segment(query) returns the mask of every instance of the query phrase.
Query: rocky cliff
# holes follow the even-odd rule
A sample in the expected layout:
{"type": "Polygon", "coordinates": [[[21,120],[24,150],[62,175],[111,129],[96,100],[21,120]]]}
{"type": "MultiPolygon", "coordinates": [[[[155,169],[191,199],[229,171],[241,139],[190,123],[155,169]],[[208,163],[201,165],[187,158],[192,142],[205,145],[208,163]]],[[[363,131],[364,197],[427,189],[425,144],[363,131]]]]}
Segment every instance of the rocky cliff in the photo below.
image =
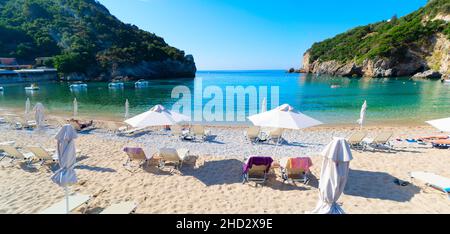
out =
{"type": "Polygon", "coordinates": [[[304,55],[302,66],[307,73],[325,74],[340,76],[392,77],[399,76],[412,76],[428,78],[439,78],[450,74],[449,66],[450,60],[450,2],[443,0],[431,0],[426,6],[407,16],[400,18],[356,28],[335,37],[313,45],[304,55]]]}

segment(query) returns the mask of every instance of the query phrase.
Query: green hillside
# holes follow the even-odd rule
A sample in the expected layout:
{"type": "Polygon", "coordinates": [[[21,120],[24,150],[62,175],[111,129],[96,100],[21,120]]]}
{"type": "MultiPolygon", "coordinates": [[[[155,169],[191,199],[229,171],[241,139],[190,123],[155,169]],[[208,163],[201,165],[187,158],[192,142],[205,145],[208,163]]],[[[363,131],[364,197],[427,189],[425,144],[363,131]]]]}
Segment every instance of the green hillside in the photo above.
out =
{"type": "Polygon", "coordinates": [[[450,24],[440,19],[434,20],[439,14],[450,15],[450,1],[446,0],[430,0],[426,6],[404,17],[398,19],[394,19],[389,22],[385,21],[355,28],[325,41],[314,44],[309,51],[309,62],[318,61],[328,61],[335,60],[343,63],[352,62],[360,64],[367,59],[399,57],[409,48],[426,46],[429,38],[437,33],[442,33],[450,40],[450,24]]]}
{"type": "Polygon", "coordinates": [[[0,57],[15,57],[24,63],[31,62],[37,57],[54,57],[52,63],[63,73],[87,73],[91,75],[98,75],[103,72],[110,71],[118,67],[132,66],[143,61],[164,61],[169,60],[185,64],[193,63],[192,59],[187,60],[184,52],[167,44],[162,38],[142,30],[135,26],[123,23],[109,13],[105,7],[96,1],[92,0],[0,0],[0,57]]]}

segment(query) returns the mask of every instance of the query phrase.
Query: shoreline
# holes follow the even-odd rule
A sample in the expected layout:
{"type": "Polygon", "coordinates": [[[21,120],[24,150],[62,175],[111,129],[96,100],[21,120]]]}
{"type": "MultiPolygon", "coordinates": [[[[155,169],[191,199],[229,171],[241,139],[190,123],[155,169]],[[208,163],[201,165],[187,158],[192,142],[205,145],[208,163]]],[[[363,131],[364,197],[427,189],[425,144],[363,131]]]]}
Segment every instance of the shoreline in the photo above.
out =
{"type": "MultiPolygon", "coordinates": [[[[429,127],[425,122],[405,121],[398,120],[394,121],[385,120],[387,121],[370,122],[364,125],[364,128],[391,127],[429,127]]],[[[110,115],[106,115],[96,114],[92,115],[78,114],[77,119],[84,120],[92,120],[100,122],[112,122],[116,124],[123,124],[124,118],[120,118],[115,116],[110,115]]],[[[248,122],[244,123],[228,122],[220,122],[216,123],[206,122],[201,123],[192,123],[195,124],[199,124],[210,127],[230,127],[241,128],[246,127],[252,125],[248,122]]],[[[359,124],[341,123],[326,123],[316,127],[310,128],[313,129],[340,128],[359,128],[359,124]]],[[[0,117],[4,114],[9,115],[15,115],[20,118],[24,118],[24,111],[20,108],[0,108],[0,117]]],[[[72,112],[57,111],[53,111],[49,114],[47,109],[46,115],[52,118],[58,118],[56,119],[66,118],[67,119],[72,118],[72,112]]],[[[33,114],[31,112],[30,116],[33,114]]]]}

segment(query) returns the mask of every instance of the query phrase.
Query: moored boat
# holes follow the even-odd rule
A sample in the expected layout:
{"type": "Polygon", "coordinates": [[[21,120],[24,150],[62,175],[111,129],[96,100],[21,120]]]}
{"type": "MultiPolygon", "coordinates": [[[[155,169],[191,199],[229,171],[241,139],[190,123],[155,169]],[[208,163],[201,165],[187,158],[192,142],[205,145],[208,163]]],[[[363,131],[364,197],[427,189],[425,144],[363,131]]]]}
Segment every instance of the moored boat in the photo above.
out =
{"type": "Polygon", "coordinates": [[[3,92],[4,90],[4,88],[0,86],[0,92],[3,92]]]}
{"type": "Polygon", "coordinates": [[[31,86],[27,87],[25,87],[25,90],[31,91],[35,91],[40,89],[38,85],[36,84],[31,84],[31,86]]]}
{"type": "Polygon", "coordinates": [[[149,82],[142,79],[140,81],[139,79],[136,83],[135,81],[135,87],[138,88],[147,87],[149,86],[149,82]]]}
{"type": "Polygon", "coordinates": [[[74,83],[69,86],[71,90],[72,89],[84,89],[88,87],[87,84],[80,82],[76,82],[74,83]]]}
{"type": "Polygon", "coordinates": [[[108,86],[110,88],[124,88],[124,83],[122,82],[111,82],[113,83],[109,83],[108,86]]]}

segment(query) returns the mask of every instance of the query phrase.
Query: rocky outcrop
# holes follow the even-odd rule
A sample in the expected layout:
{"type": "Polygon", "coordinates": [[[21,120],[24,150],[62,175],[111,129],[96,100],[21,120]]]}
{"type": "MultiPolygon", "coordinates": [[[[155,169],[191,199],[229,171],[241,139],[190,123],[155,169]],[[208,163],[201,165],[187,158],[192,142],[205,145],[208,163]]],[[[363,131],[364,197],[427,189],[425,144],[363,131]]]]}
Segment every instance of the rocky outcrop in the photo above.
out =
{"type": "Polygon", "coordinates": [[[336,76],[357,77],[387,77],[412,76],[419,73],[416,77],[431,78],[440,78],[437,73],[442,74],[449,74],[450,54],[450,42],[443,34],[438,34],[430,39],[429,46],[421,48],[410,48],[402,53],[398,53],[398,55],[390,58],[367,59],[361,64],[357,64],[353,62],[344,63],[333,60],[329,61],[319,61],[321,60],[310,61],[310,56],[309,51],[304,54],[302,66],[307,73],[322,74],[326,74],[336,76]],[[428,70],[436,71],[430,73],[428,70]],[[421,73],[427,71],[424,75],[421,73]]]}
{"type": "Polygon", "coordinates": [[[195,64],[194,59],[192,55],[187,55],[184,61],[167,60],[159,62],[160,61],[143,61],[138,64],[120,67],[114,69],[103,77],[111,76],[112,79],[119,77],[127,77],[131,80],[145,79],[168,78],[194,78],[197,70],[195,64]]]}
{"type": "Polygon", "coordinates": [[[413,78],[419,78],[436,79],[440,79],[442,76],[443,75],[439,72],[431,70],[426,71],[421,73],[418,73],[413,76],[413,78]]]}

